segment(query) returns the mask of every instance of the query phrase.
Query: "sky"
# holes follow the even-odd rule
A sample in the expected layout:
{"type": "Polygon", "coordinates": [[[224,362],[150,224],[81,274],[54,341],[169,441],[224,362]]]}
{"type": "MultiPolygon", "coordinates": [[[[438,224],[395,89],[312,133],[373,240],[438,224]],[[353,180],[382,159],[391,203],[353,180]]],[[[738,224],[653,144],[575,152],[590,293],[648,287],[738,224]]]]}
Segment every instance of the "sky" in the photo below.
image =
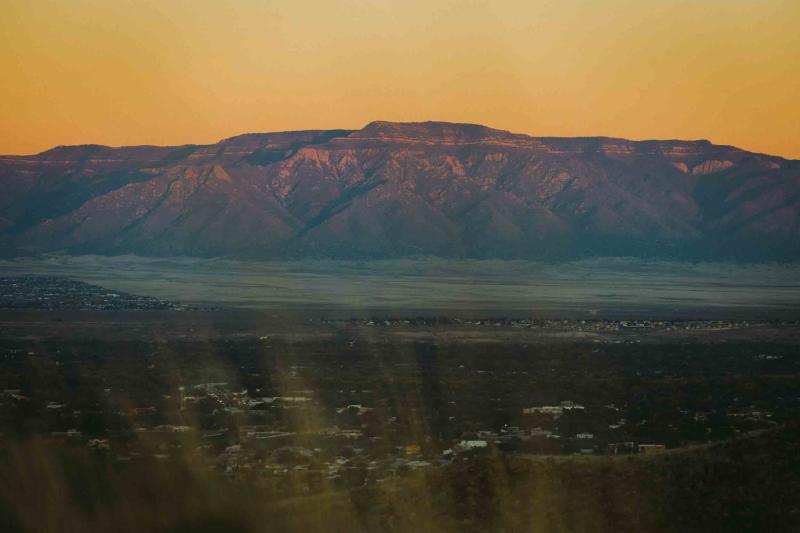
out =
{"type": "Polygon", "coordinates": [[[244,132],[361,127],[373,120],[409,121],[436,120],[476,123],[532,135],[565,136],[601,135],[637,139],[704,139],[800,160],[800,0],[345,0],[237,1],[185,0],[4,0],[0,22],[0,154],[32,154],[57,145],[93,143],[112,145],[209,143],[244,132]]]}

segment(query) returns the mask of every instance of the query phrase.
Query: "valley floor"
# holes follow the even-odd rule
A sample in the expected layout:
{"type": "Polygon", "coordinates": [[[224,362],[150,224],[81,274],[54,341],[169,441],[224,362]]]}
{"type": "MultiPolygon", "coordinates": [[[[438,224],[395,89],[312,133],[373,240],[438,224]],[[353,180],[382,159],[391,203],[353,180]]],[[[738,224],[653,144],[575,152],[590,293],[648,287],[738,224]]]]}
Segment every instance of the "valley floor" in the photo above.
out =
{"type": "Polygon", "coordinates": [[[101,310],[0,310],[0,523],[4,530],[233,531],[421,531],[791,531],[800,527],[800,437],[796,424],[800,411],[799,324],[785,320],[564,320],[502,316],[349,316],[292,310],[195,309],[101,310]]]}

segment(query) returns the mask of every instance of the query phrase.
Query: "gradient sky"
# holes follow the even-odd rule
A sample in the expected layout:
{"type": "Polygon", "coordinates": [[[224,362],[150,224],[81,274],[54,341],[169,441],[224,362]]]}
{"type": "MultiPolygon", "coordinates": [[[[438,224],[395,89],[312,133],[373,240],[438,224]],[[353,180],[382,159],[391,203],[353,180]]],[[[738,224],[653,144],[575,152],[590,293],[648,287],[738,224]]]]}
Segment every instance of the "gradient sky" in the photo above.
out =
{"type": "Polygon", "coordinates": [[[99,143],[113,145],[206,143],[243,132],[328,128],[358,128],[372,120],[442,120],[479,123],[534,135],[604,135],[631,138],[704,138],[753,150],[800,159],[800,0],[407,0],[265,1],[155,0],[4,0],[0,22],[0,153],[34,153],[59,144],[99,143]]]}

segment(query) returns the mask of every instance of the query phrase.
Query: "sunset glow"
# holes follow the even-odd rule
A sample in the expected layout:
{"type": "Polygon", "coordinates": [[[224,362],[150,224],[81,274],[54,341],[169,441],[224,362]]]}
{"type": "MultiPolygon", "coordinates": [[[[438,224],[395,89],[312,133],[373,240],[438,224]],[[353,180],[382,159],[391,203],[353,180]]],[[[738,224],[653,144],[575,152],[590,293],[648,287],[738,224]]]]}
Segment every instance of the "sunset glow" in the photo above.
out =
{"type": "Polygon", "coordinates": [[[360,127],[371,120],[440,120],[477,123],[534,135],[700,139],[800,159],[800,1],[707,0],[703,1],[565,0],[425,0],[379,1],[355,0],[292,2],[243,0],[229,3],[201,0],[138,1],[78,0],[6,0],[0,20],[0,154],[35,153],[60,144],[96,143],[114,145],[208,143],[243,132],[360,127]]]}

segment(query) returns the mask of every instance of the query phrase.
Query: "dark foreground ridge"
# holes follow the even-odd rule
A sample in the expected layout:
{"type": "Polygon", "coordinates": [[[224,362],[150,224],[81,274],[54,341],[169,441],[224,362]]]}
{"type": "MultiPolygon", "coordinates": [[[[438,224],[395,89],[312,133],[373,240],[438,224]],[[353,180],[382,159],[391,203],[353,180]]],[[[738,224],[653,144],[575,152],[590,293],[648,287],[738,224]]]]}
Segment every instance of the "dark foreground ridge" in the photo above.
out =
{"type": "MultiPolygon", "coordinates": [[[[800,524],[800,499],[796,490],[800,483],[800,434],[794,425],[707,446],[650,456],[598,457],[489,456],[405,473],[385,483],[350,489],[327,489],[289,498],[262,486],[246,486],[217,475],[200,472],[190,460],[166,461],[147,459],[119,463],[79,448],[38,442],[7,443],[0,450],[0,525],[6,532],[57,531],[68,522],[70,531],[239,532],[293,531],[459,531],[606,532],[633,531],[648,533],[796,531],[800,524]]],[[[301,469],[286,483],[289,487],[308,474],[301,469]]]]}
{"type": "Polygon", "coordinates": [[[800,162],[701,141],[632,141],[604,137],[582,138],[531,137],[469,124],[373,122],[360,130],[306,131],[239,135],[212,145],[110,147],[93,145],[58,147],[34,156],[0,156],[0,247],[6,256],[57,251],[76,253],[247,257],[279,259],[298,257],[380,258],[419,256],[554,259],[593,256],[630,256],[687,259],[800,260],[800,162]]]}

